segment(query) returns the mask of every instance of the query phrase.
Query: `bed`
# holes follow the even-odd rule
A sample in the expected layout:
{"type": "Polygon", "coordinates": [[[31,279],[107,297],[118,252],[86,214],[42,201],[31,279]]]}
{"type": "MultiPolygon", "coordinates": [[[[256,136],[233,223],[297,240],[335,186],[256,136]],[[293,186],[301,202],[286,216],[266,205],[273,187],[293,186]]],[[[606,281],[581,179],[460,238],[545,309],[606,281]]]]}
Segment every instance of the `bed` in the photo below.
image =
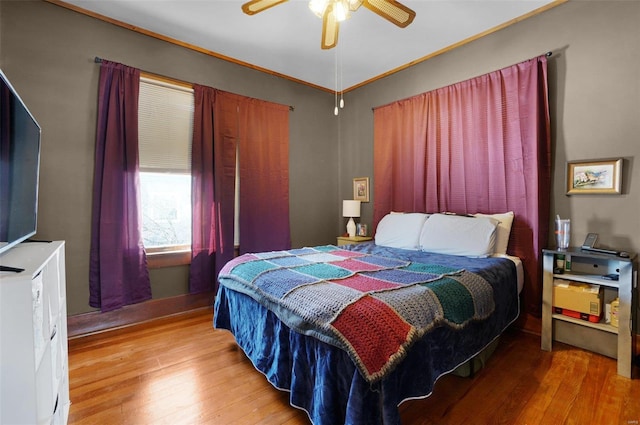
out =
{"type": "Polygon", "coordinates": [[[446,217],[442,215],[390,214],[379,223],[374,243],[338,247],[330,245],[242,255],[227,263],[219,275],[219,287],[215,301],[214,327],[229,330],[258,371],[276,388],[290,392],[290,405],[305,410],[314,425],[339,424],[400,424],[398,407],[404,400],[430,396],[437,378],[464,365],[488,347],[494,347],[496,339],[519,315],[519,292],[522,286],[522,265],[518,259],[505,254],[510,229],[500,228],[501,221],[491,217],[446,217]],[[450,242],[464,235],[465,241],[450,242]]]}

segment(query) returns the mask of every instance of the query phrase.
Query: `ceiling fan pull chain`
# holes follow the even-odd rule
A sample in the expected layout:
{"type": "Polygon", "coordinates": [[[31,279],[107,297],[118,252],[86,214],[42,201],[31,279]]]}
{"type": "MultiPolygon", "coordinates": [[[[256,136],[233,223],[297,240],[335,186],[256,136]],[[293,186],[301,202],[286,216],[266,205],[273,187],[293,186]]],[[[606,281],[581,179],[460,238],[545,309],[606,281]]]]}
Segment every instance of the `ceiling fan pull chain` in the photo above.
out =
{"type": "Polygon", "coordinates": [[[334,116],[338,116],[339,112],[338,103],[338,50],[337,48],[334,52],[335,67],[334,68],[335,87],[334,100],[335,105],[334,112],[334,116]]]}
{"type": "Polygon", "coordinates": [[[344,100],[343,96],[344,92],[343,77],[343,58],[342,49],[342,45],[336,47],[339,49],[340,67],[340,103],[339,105],[341,109],[344,108],[344,100]]]}

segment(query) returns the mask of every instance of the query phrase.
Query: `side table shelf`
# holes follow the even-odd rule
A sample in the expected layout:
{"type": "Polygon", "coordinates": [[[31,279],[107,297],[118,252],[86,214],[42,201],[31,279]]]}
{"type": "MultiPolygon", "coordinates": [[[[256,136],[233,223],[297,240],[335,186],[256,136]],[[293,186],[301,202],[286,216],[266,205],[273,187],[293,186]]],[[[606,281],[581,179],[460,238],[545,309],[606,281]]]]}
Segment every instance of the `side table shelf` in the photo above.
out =
{"type": "Polygon", "coordinates": [[[358,236],[351,237],[347,236],[338,236],[337,239],[337,246],[341,246],[353,244],[358,244],[370,241],[374,239],[372,237],[358,236]]]}
{"type": "Polygon", "coordinates": [[[570,248],[565,250],[543,249],[543,293],[541,350],[551,351],[553,340],[572,345],[617,359],[617,374],[631,378],[635,334],[638,329],[635,316],[637,303],[637,266],[635,254],[631,254],[628,259],[611,255],[587,252],[583,252],[578,248],[570,248]],[[614,298],[619,298],[618,327],[605,323],[604,316],[600,322],[595,323],[558,314],[553,312],[553,293],[554,279],[601,285],[604,289],[604,303],[610,303],[614,298]],[[571,269],[558,274],[554,273],[556,255],[571,256],[571,269]],[[619,275],[618,281],[606,280],[603,276],[614,272],[619,275]]]}

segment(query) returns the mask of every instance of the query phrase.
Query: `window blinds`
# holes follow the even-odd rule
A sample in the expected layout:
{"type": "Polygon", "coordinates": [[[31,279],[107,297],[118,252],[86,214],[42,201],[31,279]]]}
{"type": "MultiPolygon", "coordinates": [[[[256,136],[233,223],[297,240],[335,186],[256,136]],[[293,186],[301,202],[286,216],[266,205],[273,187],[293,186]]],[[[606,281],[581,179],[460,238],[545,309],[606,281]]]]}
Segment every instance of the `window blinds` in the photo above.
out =
{"type": "Polygon", "coordinates": [[[190,172],[191,166],[191,143],[193,132],[194,97],[192,89],[157,80],[141,77],[140,82],[139,107],[139,152],[140,170],[150,172],[190,172]]]}

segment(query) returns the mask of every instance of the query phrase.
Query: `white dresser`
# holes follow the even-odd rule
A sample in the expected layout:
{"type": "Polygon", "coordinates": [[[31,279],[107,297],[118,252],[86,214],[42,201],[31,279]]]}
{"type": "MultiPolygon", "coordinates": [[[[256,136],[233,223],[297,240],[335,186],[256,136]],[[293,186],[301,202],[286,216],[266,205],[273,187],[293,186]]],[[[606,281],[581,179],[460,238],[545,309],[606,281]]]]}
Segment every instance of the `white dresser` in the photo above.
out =
{"type": "Polygon", "coordinates": [[[0,272],[0,424],[67,424],[70,404],[69,397],[65,265],[64,241],[49,242],[28,242],[20,244],[0,256],[0,265],[25,269],[20,273],[0,272]]]}

